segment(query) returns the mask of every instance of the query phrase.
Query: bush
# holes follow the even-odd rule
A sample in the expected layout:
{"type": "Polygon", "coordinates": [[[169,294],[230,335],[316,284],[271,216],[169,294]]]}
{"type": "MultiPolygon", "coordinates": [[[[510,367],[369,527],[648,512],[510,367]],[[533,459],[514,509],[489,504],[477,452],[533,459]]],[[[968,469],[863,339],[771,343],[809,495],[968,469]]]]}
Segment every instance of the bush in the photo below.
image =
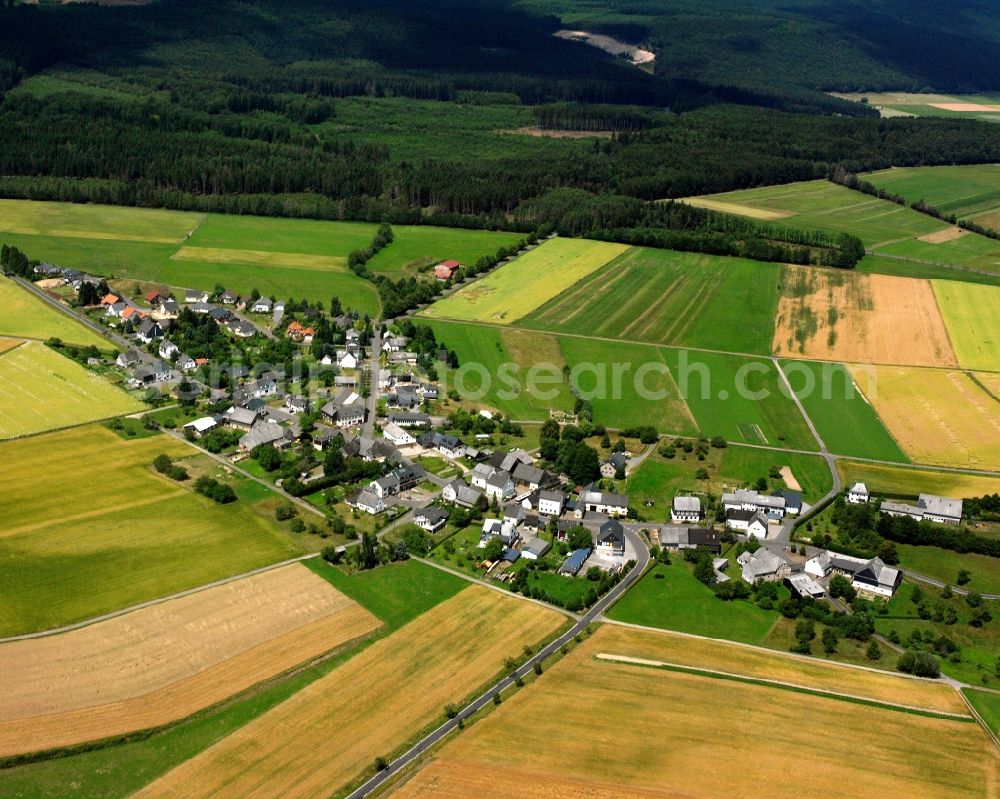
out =
{"type": "Polygon", "coordinates": [[[343,558],[343,554],[338,547],[330,546],[326,546],[322,548],[320,553],[322,558],[328,562],[335,565],[341,562],[343,558]]]}
{"type": "Polygon", "coordinates": [[[302,533],[305,529],[305,524],[301,518],[296,516],[295,518],[291,520],[290,527],[291,532],[296,533],[302,533]]]}
{"type": "Polygon", "coordinates": [[[199,493],[207,497],[220,504],[227,504],[236,501],[237,497],[232,487],[207,476],[203,476],[198,478],[195,484],[195,490],[199,493]]]}
{"type": "Polygon", "coordinates": [[[937,659],[929,653],[907,651],[900,658],[897,665],[899,671],[921,677],[930,678],[937,678],[940,674],[940,668],[937,659]]]}
{"type": "Polygon", "coordinates": [[[292,503],[287,502],[278,506],[275,510],[275,519],[280,522],[289,520],[295,517],[298,513],[292,503]]]}
{"type": "Polygon", "coordinates": [[[172,465],[172,461],[170,457],[165,454],[159,454],[153,461],[153,466],[156,471],[162,474],[166,474],[172,465]]]}
{"type": "Polygon", "coordinates": [[[182,467],[174,465],[171,465],[165,474],[171,479],[179,482],[189,479],[189,473],[182,467]]]}

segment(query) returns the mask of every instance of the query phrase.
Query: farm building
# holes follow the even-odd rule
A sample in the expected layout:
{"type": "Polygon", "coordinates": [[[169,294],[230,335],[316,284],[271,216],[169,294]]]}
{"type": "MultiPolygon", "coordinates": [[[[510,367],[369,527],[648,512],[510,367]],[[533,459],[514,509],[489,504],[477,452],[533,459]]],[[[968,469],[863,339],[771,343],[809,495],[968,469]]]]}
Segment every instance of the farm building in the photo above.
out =
{"type": "Polygon", "coordinates": [[[551,546],[548,541],[537,537],[530,540],[522,549],[522,557],[531,560],[536,560],[544,556],[549,550],[551,546]]]}
{"type": "Polygon", "coordinates": [[[958,524],[961,520],[963,504],[962,500],[921,493],[916,506],[908,504],[885,501],[880,505],[880,511],[893,516],[907,516],[919,520],[923,520],[946,524],[958,524]]]}
{"type": "Polygon", "coordinates": [[[259,414],[249,409],[240,407],[232,407],[224,415],[226,425],[237,429],[249,430],[255,425],[259,418],[259,414]]]}
{"type": "Polygon", "coordinates": [[[804,570],[806,574],[815,577],[825,577],[829,575],[832,567],[830,552],[824,551],[804,563],[804,570]]]}
{"type": "Polygon", "coordinates": [[[660,527],[658,534],[658,540],[661,547],[674,550],[694,549],[700,547],[704,548],[715,554],[721,553],[722,548],[721,535],[719,531],[704,528],[669,526],[660,527]]]}
{"type": "Polygon", "coordinates": [[[885,564],[880,558],[866,559],[830,552],[831,571],[849,578],[857,590],[888,598],[892,597],[902,580],[902,572],[885,564]]]}
{"type": "Polygon", "coordinates": [[[583,548],[574,551],[558,569],[559,574],[570,577],[575,577],[578,573],[589,556],[592,551],[588,548],[583,548]]]}
{"type": "Polygon", "coordinates": [[[800,572],[792,575],[786,578],[786,582],[793,591],[803,598],[810,597],[818,599],[824,596],[825,592],[822,586],[812,577],[804,572],[800,572]]]}
{"type": "Polygon", "coordinates": [[[756,510],[770,519],[781,519],[786,514],[786,503],[784,498],[780,496],[770,496],[762,494],[755,490],[745,489],[738,489],[734,492],[722,494],[722,503],[725,510],[756,510]]]}
{"type": "Polygon", "coordinates": [[[389,415],[389,421],[397,425],[402,428],[427,427],[431,424],[429,415],[422,413],[415,413],[397,412],[389,415]]]}
{"type": "MultiPolygon", "coordinates": [[[[584,492],[582,496],[583,511],[594,512],[614,517],[626,516],[628,509],[628,496],[599,491],[592,484],[584,492]]],[[[578,516],[581,511],[578,507],[578,516]]]]}
{"type": "Polygon", "coordinates": [[[182,426],[186,430],[191,430],[197,436],[201,436],[214,429],[219,425],[215,417],[207,416],[192,421],[182,426]]]}
{"type": "Polygon", "coordinates": [[[697,522],[701,520],[702,516],[701,502],[699,498],[694,496],[677,496],[672,500],[671,515],[671,520],[676,523],[687,522],[697,522]]]}
{"type": "Polygon", "coordinates": [[[239,446],[242,451],[251,451],[259,446],[271,445],[281,449],[291,443],[286,436],[286,431],[277,424],[269,423],[258,423],[239,440],[239,446]]]}
{"type": "Polygon", "coordinates": [[[436,265],[434,269],[435,278],[440,281],[446,281],[452,278],[461,265],[457,260],[450,259],[436,265]]]}
{"type": "Polygon", "coordinates": [[[783,579],[791,574],[791,565],[780,556],[769,549],[762,547],[753,553],[743,552],[737,559],[737,563],[742,567],[742,577],[747,583],[754,584],[759,581],[777,581],[783,579]]]}

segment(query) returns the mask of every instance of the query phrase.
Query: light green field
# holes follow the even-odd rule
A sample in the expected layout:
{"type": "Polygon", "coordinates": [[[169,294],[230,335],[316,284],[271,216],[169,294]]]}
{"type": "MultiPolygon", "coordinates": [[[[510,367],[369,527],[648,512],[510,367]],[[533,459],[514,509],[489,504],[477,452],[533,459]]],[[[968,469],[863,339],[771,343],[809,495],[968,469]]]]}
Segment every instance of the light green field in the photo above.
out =
{"type": "Polygon", "coordinates": [[[897,549],[902,567],[927,576],[933,577],[945,582],[955,584],[960,570],[967,570],[971,576],[971,582],[965,588],[983,593],[1000,593],[1000,559],[973,553],[960,553],[931,546],[917,546],[902,544],[896,544],[897,549]]]}
{"type": "Polygon", "coordinates": [[[960,219],[973,219],[1000,209],[1000,165],[994,164],[972,165],[897,168],[879,171],[864,176],[865,180],[892,193],[900,195],[910,202],[923,200],[943,213],[956,215],[960,219]]]}
{"type": "Polygon", "coordinates": [[[841,364],[800,361],[783,361],[782,366],[792,386],[828,448],[832,453],[882,460],[909,462],[907,457],[889,433],[861,391],[857,389],[848,370],[841,364]]]}
{"type": "Polygon", "coordinates": [[[833,95],[858,102],[865,98],[869,105],[879,108],[884,118],[912,116],[921,117],[943,117],[1000,122],[1000,96],[985,94],[961,95],[951,95],[930,93],[884,92],[839,93],[831,92],[833,95]],[[937,105],[970,104],[986,106],[990,110],[964,111],[948,110],[937,105]]]}
{"type": "Polygon", "coordinates": [[[800,486],[803,498],[807,502],[816,502],[832,488],[832,477],[825,460],[818,456],[763,450],[738,446],[731,446],[725,449],[718,474],[730,489],[735,485],[749,485],[761,477],[766,477],[770,491],[788,487],[784,480],[770,477],[769,471],[772,466],[787,466],[800,486]]]}
{"type": "Polygon", "coordinates": [[[519,326],[621,339],[762,354],[770,354],[781,266],[743,259],[643,248],[634,248],[604,268],[592,273],[518,322],[519,326]],[[753,286],[755,302],[746,302],[747,286],[753,286]]]}
{"type": "Polygon", "coordinates": [[[191,238],[184,242],[186,246],[219,249],[238,249],[323,256],[345,257],[353,250],[365,247],[370,244],[378,226],[372,223],[346,222],[331,222],[316,220],[210,214],[205,217],[191,238]]]}
{"type": "Polygon", "coordinates": [[[141,410],[146,406],[100,376],[89,371],[73,361],[37,342],[30,341],[15,349],[0,353],[0,439],[7,439],[74,425],[141,410]]]}
{"type": "Polygon", "coordinates": [[[679,349],[662,349],[663,354],[681,391],[702,432],[711,437],[718,435],[733,441],[816,451],[818,446],[793,400],[784,393],[777,367],[770,360],[679,349]]]}
{"type": "MultiPolygon", "coordinates": [[[[901,257],[920,262],[931,262],[1000,274],[1000,242],[974,233],[966,233],[960,237],[939,243],[911,239],[894,242],[878,248],[876,252],[883,255],[901,257]]],[[[962,271],[956,270],[956,279],[962,279],[962,271]]]]}
{"type": "Polygon", "coordinates": [[[100,238],[167,243],[179,243],[203,219],[201,214],[172,211],[98,205],[27,201],[23,200],[0,200],[0,231],[61,237],[100,238]]]}
{"type": "Polygon", "coordinates": [[[930,279],[957,280],[974,284],[1000,286],[1000,274],[993,274],[970,270],[966,268],[955,268],[940,264],[929,264],[877,255],[867,255],[854,267],[859,273],[880,274],[903,277],[930,279]]]}
{"type": "Polygon", "coordinates": [[[0,335],[5,335],[44,340],[55,337],[67,343],[85,346],[93,345],[106,350],[114,348],[110,342],[44,302],[8,278],[0,276],[0,335]]]}
{"type": "Polygon", "coordinates": [[[4,521],[0,537],[0,636],[63,625],[295,556],[299,550],[264,516],[255,512],[249,499],[222,506],[156,474],[149,465],[159,453],[185,458],[194,452],[189,446],[162,435],[127,442],[102,426],[89,426],[0,445],[0,470],[5,476],[4,521]]]}
{"type": "Polygon", "coordinates": [[[857,481],[865,482],[870,492],[894,498],[915,498],[922,492],[958,498],[974,497],[1000,492],[1000,476],[996,477],[963,474],[845,460],[837,460],[837,468],[843,483],[848,486],[857,481]]]}
{"type": "Polygon", "coordinates": [[[375,255],[366,265],[370,271],[397,279],[401,276],[415,274],[420,267],[435,264],[451,259],[468,266],[475,264],[481,257],[495,254],[501,247],[515,245],[523,238],[523,234],[498,231],[471,230],[421,226],[393,226],[394,239],[392,244],[375,255]]]}
{"type": "Polygon", "coordinates": [[[555,238],[436,303],[421,313],[428,317],[509,324],[527,315],[568,288],[628,250],[625,245],[579,239],[555,238]]]}
{"type": "Polygon", "coordinates": [[[1000,693],[995,693],[965,688],[963,693],[977,711],[994,734],[1000,736],[1000,693]]]}
{"type": "Polygon", "coordinates": [[[955,281],[934,280],[932,284],[947,331],[960,366],[967,369],[987,371],[1000,371],[1000,288],[974,285],[955,281]]]}

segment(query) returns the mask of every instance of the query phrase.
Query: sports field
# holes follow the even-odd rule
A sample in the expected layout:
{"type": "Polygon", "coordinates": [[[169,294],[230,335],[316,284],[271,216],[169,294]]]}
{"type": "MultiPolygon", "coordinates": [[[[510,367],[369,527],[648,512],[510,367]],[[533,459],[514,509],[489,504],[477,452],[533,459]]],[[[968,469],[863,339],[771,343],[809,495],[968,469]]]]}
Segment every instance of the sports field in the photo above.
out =
{"type": "Polygon", "coordinates": [[[847,487],[857,481],[865,482],[870,492],[898,498],[916,498],[921,492],[959,498],[978,496],[1000,492],[1000,475],[994,477],[909,468],[847,460],[837,460],[837,468],[843,482],[847,487]]]}
{"type": "Polygon", "coordinates": [[[779,301],[773,347],[777,355],[861,363],[952,366],[958,365],[930,282],[908,278],[865,274],[846,270],[785,267],[782,279],[782,295],[779,301]]]}
{"type": "MultiPolygon", "coordinates": [[[[763,784],[769,797],[801,797],[803,785],[796,779],[775,779],[775,773],[822,737],[824,756],[810,763],[810,781],[823,786],[824,797],[878,799],[892,793],[909,797],[989,797],[994,790],[997,755],[982,730],[970,720],[925,717],[736,679],[724,679],[607,659],[662,655],[654,662],[672,662],[675,636],[612,629],[605,626],[540,678],[536,690],[524,690],[495,709],[486,719],[442,748],[436,757],[390,795],[397,797],[483,797],[501,799],[530,796],[600,799],[758,797],[763,784]],[[530,758],[512,757],[508,742],[530,742],[530,758]],[[748,730],[766,730],[766,746],[749,743],[748,730]],[[858,752],[878,754],[859,758],[858,752]]],[[[869,679],[853,670],[827,666],[819,688],[848,687],[853,694],[902,695],[904,703],[938,702],[941,687],[931,686],[934,696],[924,693],[920,684],[890,674],[869,679]],[[837,670],[845,673],[841,681],[831,675],[837,670]]],[[[740,650],[709,659],[715,669],[738,673],[757,673],[740,650]]],[[[765,656],[779,663],[788,682],[816,684],[810,668],[778,655],[765,656]]]]}
{"type": "Polygon", "coordinates": [[[662,344],[672,344],[769,355],[781,269],[778,265],[733,258],[635,247],[609,265],[592,273],[518,322],[532,328],[662,344]],[[747,302],[747,286],[753,286],[754,302],[747,302]]]}
{"type": "Polygon", "coordinates": [[[867,174],[864,179],[881,188],[904,197],[909,202],[924,201],[946,214],[953,214],[960,219],[973,219],[989,227],[1000,206],[1000,164],[978,164],[951,166],[894,168],[867,174]]]}
{"type": "Polygon", "coordinates": [[[162,435],[127,441],[102,426],[91,426],[0,444],[0,470],[6,478],[4,522],[0,536],[0,635],[9,635],[58,626],[173,593],[298,555],[297,547],[246,499],[224,507],[154,473],[149,464],[161,452],[181,459],[194,451],[189,446],[162,435]]]}
{"type": "Polygon", "coordinates": [[[103,378],[37,341],[29,341],[16,348],[0,352],[0,439],[7,439],[75,425],[142,410],[146,406],[103,378]]]}
{"type": "Polygon", "coordinates": [[[0,335],[6,335],[43,340],[55,337],[67,343],[85,346],[93,345],[105,350],[114,348],[108,340],[98,335],[68,316],[51,307],[7,277],[0,276],[0,307],[4,308],[0,316],[0,335]]]}
{"type": "Polygon", "coordinates": [[[849,367],[857,384],[869,399],[888,430],[913,462],[981,469],[1000,469],[1000,404],[963,372],[938,369],[924,369],[897,367],[849,367]]]}
{"type": "Polygon", "coordinates": [[[1000,287],[978,286],[955,281],[934,280],[932,284],[940,310],[959,364],[962,368],[995,372],[1000,371],[1000,287]]]}
{"type": "Polygon", "coordinates": [[[555,238],[551,240],[436,303],[421,313],[428,317],[510,324],[525,316],[628,250],[626,245],[580,239],[555,238]]]}
{"type": "Polygon", "coordinates": [[[566,622],[561,614],[476,586],[467,588],[368,649],[191,760],[164,775],[135,796],[147,798],[182,794],[186,797],[307,797],[340,793],[345,786],[368,771],[377,756],[390,756],[421,730],[442,719],[445,704],[461,701],[502,671],[504,657],[519,656],[524,645],[536,646],[566,622]]]}
{"type": "Polygon", "coordinates": [[[367,264],[367,269],[376,274],[384,274],[395,279],[414,274],[423,266],[433,265],[445,260],[456,260],[467,267],[473,265],[482,257],[494,254],[502,247],[515,245],[523,238],[523,234],[500,231],[471,230],[423,226],[393,225],[394,238],[392,244],[375,255],[367,264]]]}
{"type": "Polygon", "coordinates": [[[843,364],[802,361],[782,361],[782,368],[829,451],[836,454],[903,462],[908,460],[905,454],[890,434],[865,396],[856,385],[850,372],[843,364]]]}
{"type": "Polygon", "coordinates": [[[784,391],[777,366],[769,360],[714,353],[663,348],[662,353],[701,431],[710,437],[720,435],[729,440],[799,449],[817,450],[818,446],[794,402],[784,391]]]}
{"type": "Polygon", "coordinates": [[[228,583],[63,634],[0,645],[0,663],[10,686],[0,701],[0,756],[45,750],[127,733],[171,723],[375,630],[381,622],[308,569],[296,564],[228,583]]]}

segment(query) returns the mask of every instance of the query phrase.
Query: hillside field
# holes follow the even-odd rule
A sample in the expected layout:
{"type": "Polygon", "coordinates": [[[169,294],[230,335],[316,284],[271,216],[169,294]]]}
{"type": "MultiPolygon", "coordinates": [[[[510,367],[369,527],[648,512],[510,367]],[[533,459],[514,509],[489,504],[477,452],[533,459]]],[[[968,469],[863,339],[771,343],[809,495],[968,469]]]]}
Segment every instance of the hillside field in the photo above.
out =
{"type": "Polygon", "coordinates": [[[156,474],[149,464],[161,452],[181,459],[194,453],[190,447],[161,434],[128,442],[102,426],[88,426],[0,445],[0,469],[6,477],[6,509],[0,541],[0,635],[10,635],[58,626],[196,586],[298,555],[298,549],[270,520],[254,510],[255,503],[245,500],[222,506],[156,474]]]}
{"type": "Polygon", "coordinates": [[[825,444],[832,453],[882,460],[907,462],[907,456],[892,437],[863,393],[856,385],[850,371],[842,364],[801,361],[782,361],[782,368],[825,444]]]}
{"type": "Polygon", "coordinates": [[[42,432],[143,410],[146,406],[104,378],[36,341],[29,341],[16,348],[0,352],[0,440],[42,432]]]}
{"type": "Polygon", "coordinates": [[[1000,475],[995,477],[948,472],[847,460],[837,460],[837,469],[846,488],[857,481],[865,482],[870,492],[896,498],[916,498],[921,493],[929,493],[958,498],[965,498],[1000,492],[1000,475]]]}
{"type": "Polygon", "coordinates": [[[872,404],[888,430],[913,462],[981,469],[1000,469],[1000,404],[963,372],[946,370],[897,367],[851,367],[852,376],[872,404]]]}
{"type": "Polygon", "coordinates": [[[780,269],[777,265],[740,259],[635,247],[622,257],[593,273],[520,320],[519,325],[539,329],[660,344],[670,344],[770,355],[780,269]],[[747,302],[748,287],[752,287],[753,302],[747,302]]]}
{"type": "Polygon", "coordinates": [[[466,266],[474,265],[481,257],[495,254],[501,247],[515,245],[523,238],[523,234],[499,231],[400,225],[393,227],[394,239],[391,245],[375,255],[367,264],[369,270],[377,274],[384,274],[395,280],[405,276],[415,274],[421,266],[433,265],[445,260],[453,259],[466,266]]]}
{"type": "Polygon", "coordinates": [[[84,346],[92,345],[104,350],[114,349],[111,343],[65,314],[53,308],[8,278],[0,275],[0,307],[4,308],[0,316],[0,335],[45,340],[55,337],[67,343],[84,346]]]}
{"type": "Polygon", "coordinates": [[[484,277],[440,300],[420,313],[425,317],[510,324],[525,316],[628,250],[626,245],[580,239],[557,238],[546,241],[535,249],[492,271],[484,277]]]}
{"type": "MultiPolygon", "coordinates": [[[[585,797],[592,799],[635,799],[681,795],[695,799],[755,796],[762,783],[775,799],[801,797],[802,787],[793,780],[774,780],[775,770],[813,744],[822,728],[824,756],[811,765],[813,778],[822,782],[826,797],[874,799],[896,792],[911,797],[988,797],[998,757],[981,729],[968,718],[930,718],[813,694],[792,692],[748,681],[754,677],[727,679],[655,667],[657,662],[671,662],[676,647],[686,645],[672,636],[606,627],[549,669],[538,681],[537,688],[521,691],[464,734],[450,741],[419,771],[390,794],[397,799],[419,797],[508,799],[516,796],[585,797]],[[559,747],[533,746],[531,759],[512,758],[504,743],[512,741],[559,741],[559,747]],[[747,745],[746,730],[768,730],[766,749],[747,745]],[[652,661],[647,665],[610,660],[633,656],[652,661]],[[878,765],[858,752],[878,752],[878,765]],[[725,767],[706,767],[721,757],[725,767]],[[585,728],[587,736],[570,733],[585,728]]],[[[956,706],[959,698],[951,689],[927,686],[888,674],[865,679],[855,670],[824,666],[824,679],[817,681],[809,665],[778,655],[769,656],[789,682],[882,697],[899,695],[901,702],[940,704],[943,690],[952,693],[950,706],[956,706]]],[[[749,675],[758,673],[753,663],[744,664],[744,652],[728,646],[708,659],[713,668],[749,675]]]]}
{"type": "Polygon", "coordinates": [[[369,633],[381,624],[375,617],[300,564],[294,564],[215,587],[56,636],[0,644],[0,663],[9,678],[9,689],[0,700],[0,757],[67,746],[171,723],[369,633]]]}
{"type": "Polygon", "coordinates": [[[940,310],[959,364],[962,368],[996,372],[1000,371],[1000,288],[973,285],[954,281],[934,280],[932,284],[940,310]]]}
{"type": "MultiPolygon", "coordinates": [[[[896,168],[870,173],[864,176],[865,180],[892,193],[901,195],[909,202],[925,201],[943,213],[956,215],[959,219],[970,219],[996,229],[1000,215],[1000,164],[978,164],[953,166],[896,168]]],[[[1000,121],[1000,106],[996,118],[1000,121]]]]}
{"type": "MultiPolygon", "coordinates": [[[[868,92],[848,93],[830,92],[835,96],[855,101],[861,101],[864,97],[869,105],[880,107],[882,116],[887,118],[903,116],[965,118],[996,122],[1000,122],[1000,99],[995,95],[974,94],[970,95],[933,93],[925,92],[868,92]]],[[[867,177],[874,178],[884,173],[876,172],[867,177]]],[[[910,171],[909,167],[897,171],[910,171]]],[[[942,167],[939,169],[950,169],[953,167],[942,167]]]]}
{"type": "Polygon", "coordinates": [[[417,732],[442,719],[446,703],[461,701],[502,670],[504,657],[520,655],[523,645],[537,646],[565,623],[561,614],[478,587],[469,587],[375,644],[287,700],[138,792],[135,797],[176,796],[179,791],[187,797],[307,797],[339,791],[369,771],[375,757],[391,755],[417,732]]]}

